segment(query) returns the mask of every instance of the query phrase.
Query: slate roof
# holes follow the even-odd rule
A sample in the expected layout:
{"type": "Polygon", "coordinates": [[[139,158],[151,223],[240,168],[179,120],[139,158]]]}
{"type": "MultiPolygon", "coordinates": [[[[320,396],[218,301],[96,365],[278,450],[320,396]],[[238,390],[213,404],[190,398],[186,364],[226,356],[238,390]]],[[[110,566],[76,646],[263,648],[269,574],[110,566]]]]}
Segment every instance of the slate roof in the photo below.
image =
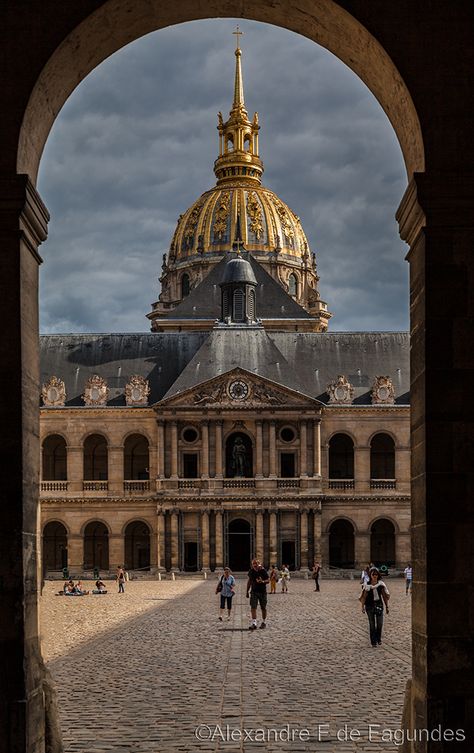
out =
{"type": "Polygon", "coordinates": [[[371,387],[376,376],[387,375],[393,380],[397,404],[409,404],[409,333],[308,333],[270,332],[247,327],[227,329],[223,328],[214,329],[166,394],[167,398],[239,366],[287,387],[325,402],[329,401],[326,388],[340,373],[346,376],[354,388],[353,404],[371,404],[371,387]]]}
{"type": "Polygon", "coordinates": [[[84,406],[82,396],[87,379],[95,373],[107,380],[109,388],[109,405],[125,405],[125,386],[131,376],[137,374],[149,379],[151,391],[148,402],[153,403],[161,399],[208,336],[208,332],[189,333],[129,334],[84,334],[44,335],[40,337],[40,357],[41,383],[47,382],[53,374],[65,382],[68,406],[84,406]]]}
{"type": "MultiPolygon", "coordinates": [[[[219,319],[221,315],[221,292],[220,283],[223,281],[226,265],[232,255],[227,255],[215,266],[198,286],[175,308],[160,319],[170,320],[181,319],[219,319]]],[[[257,282],[256,295],[256,314],[259,319],[308,319],[312,318],[282,287],[278,282],[273,279],[250,253],[247,257],[251,265],[257,282]]]]}
{"type": "Polygon", "coordinates": [[[371,404],[370,393],[375,376],[388,375],[393,379],[397,404],[409,404],[409,333],[374,332],[362,333],[316,333],[266,332],[260,327],[220,327],[209,332],[118,334],[45,335],[40,338],[41,382],[46,382],[53,375],[65,380],[68,406],[81,406],[85,382],[91,375],[98,374],[107,380],[110,390],[109,405],[125,405],[124,388],[131,375],[138,374],[150,380],[150,404],[175,394],[239,366],[289,388],[326,402],[326,386],[340,374],[345,374],[354,387],[354,404],[371,404]]]}

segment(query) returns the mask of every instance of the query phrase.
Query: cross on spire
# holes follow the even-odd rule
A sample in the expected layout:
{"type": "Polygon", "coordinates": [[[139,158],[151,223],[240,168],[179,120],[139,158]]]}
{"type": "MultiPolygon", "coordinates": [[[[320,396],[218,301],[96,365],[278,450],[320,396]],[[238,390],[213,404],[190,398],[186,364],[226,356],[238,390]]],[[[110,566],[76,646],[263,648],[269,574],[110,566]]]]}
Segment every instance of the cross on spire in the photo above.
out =
{"type": "Polygon", "coordinates": [[[240,42],[239,37],[243,35],[243,32],[241,32],[239,26],[237,26],[236,29],[236,31],[232,32],[235,36],[236,34],[236,42],[237,46],[236,49],[240,49],[240,42]]]}

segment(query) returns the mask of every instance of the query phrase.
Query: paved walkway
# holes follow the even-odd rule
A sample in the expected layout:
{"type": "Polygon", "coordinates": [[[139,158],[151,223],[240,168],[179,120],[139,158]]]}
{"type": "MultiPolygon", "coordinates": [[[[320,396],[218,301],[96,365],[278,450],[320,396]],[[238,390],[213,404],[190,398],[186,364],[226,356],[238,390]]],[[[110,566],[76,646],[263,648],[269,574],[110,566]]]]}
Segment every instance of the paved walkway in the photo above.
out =
{"type": "Polygon", "coordinates": [[[71,597],[53,596],[57,584],[47,583],[42,602],[44,651],[57,683],[66,753],[194,753],[199,751],[289,753],[313,752],[338,753],[391,753],[400,749],[389,732],[400,727],[405,682],[410,675],[410,597],[405,597],[402,580],[389,581],[391,614],[386,619],[383,646],[373,650],[369,645],[366,615],[361,614],[357,597],[360,589],[356,581],[323,581],[321,593],[314,593],[312,582],[292,578],[289,594],[269,596],[268,629],[248,632],[248,602],[245,598],[245,581],[239,581],[232,622],[218,623],[215,581],[130,582],[124,595],[117,594],[115,583],[106,596],[71,597]],[[372,728],[369,740],[368,724],[382,726],[372,728]]]}

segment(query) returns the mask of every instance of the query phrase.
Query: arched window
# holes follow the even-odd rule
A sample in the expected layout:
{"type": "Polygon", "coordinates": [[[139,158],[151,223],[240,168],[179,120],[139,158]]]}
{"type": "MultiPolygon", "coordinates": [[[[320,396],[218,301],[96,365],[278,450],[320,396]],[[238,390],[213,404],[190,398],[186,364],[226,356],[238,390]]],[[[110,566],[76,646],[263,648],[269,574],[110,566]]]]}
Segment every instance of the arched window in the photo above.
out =
{"type": "Polygon", "coordinates": [[[288,280],[288,282],[289,294],[294,297],[297,297],[298,291],[298,282],[296,277],[294,274],[290,274],[288,280]]]}
{"type": "Polygon", "coordinates": [[[371,479],[395,479],[395,444],[393,439],[388,434],[380,433],[373,437],[370,450],[371,468],[371,479]]]}
{"type": "Polygon", "coordinates": [[[248,316],[251,321],[255,321],[255,293],[254,289],[250,289],[249,293],[248,294],[248,316]]]}
{"type": "Polygon", "coordinates": [[[45,573],[49,571],[58,571],[67,566],[67,532],[65,527],[62,523],[55,521],[51,521],[44,526],[43,533],[43,548],[42,552],[43,564],[43,570],[45,573]]]}
{"type": "Polygon", "coordinates": [[[342,519],[332,522],[329,533],[329,566],[341,568],[353,568],[355,563],[354,560],[354,527],[349,521],[342,519]]]}
{"type": "Polygon", "coordinates": [[[190,280],[189,275],[185,273],[182,277],[181,280],[181,298],[184,298],[188,296],[190,291],[190,280]]]}
{"type": "Polygon", "coordinates": [[[125,533],[125,568],[128,570],[144,570],[150,568],[150,529],[148,525],[141,521],[133,521],[127,525],[125,533]]]}
{"type": "Polygon", "coordinates": [[[371,529],[371,553],[370,557],[371,561],[377,566],[385,565],[393,567],[395,564],[395,529],[393,524],[390,520],[384,519],[379,519],[372,524],[371,529]]]}
{"type": "Polygon", "coordinates": [[[235,290],[233,298],[233,318],[235,322],[239,322],[244,321],[244,294],[243,289],[239,288],[235,290]]]}
{"type": "Polygon", "coordinates": [[[354,447],[352,439],[348,435],[340,433],[333,436],[330,441],[329,446],[329,479],[354,479],[354,447]]]}
{"type": "Polygon", "coordinates": [[[88,436],[84,444],[84,461],[83,476],[84,480],[108,480],[108,455],[107,440],[101,435],[95,434],[88,436]]]}
{"type": "Polygon", "coordinates": [[[127,480],[145,480],[149,478],[149,444],[147,438],[139,434],[135,434],[127,437],[124,446],[124,478],[127,480]]]}
{"type": "Polygon", "coordinates": [[[67,480],[67,456],[66,443],[63,437],[59,435],[51,435],[45,438],[42,448],[42,480],[47,481],[52,481],[67,480]]]}
{"type": "Polygon", "coordinates": [[[251,142],[250,135],[248,134],[246,134],[244,138],[244,149],[245,151],[250,152],[251,150],[251,142]]]}
{"type": "Polygon", "coordinates": [[[108,530],[104,523],[97,521],[93,521],[86,525],[84,533],[84,569],[91,570],[96,567],[100,570],[109,570],[109,537],[108,530]]]}

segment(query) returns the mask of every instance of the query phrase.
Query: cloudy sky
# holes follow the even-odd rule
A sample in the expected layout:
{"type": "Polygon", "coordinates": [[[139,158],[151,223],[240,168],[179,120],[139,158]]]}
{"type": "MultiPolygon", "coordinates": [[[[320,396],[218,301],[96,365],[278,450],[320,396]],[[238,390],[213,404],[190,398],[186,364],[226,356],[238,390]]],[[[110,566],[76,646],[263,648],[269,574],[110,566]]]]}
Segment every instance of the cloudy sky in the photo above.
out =
{"type": "MultiPolygon", "coordinates": [[[[217,111],[227,115],[232,103],[236,20],[197,21],[156,32],[119,51],[91,73],[73,93],[57,119],[47,143],[40,168],[39,191],[51,213],[49,240],[40,248],[44,261],[40,271],[41,332],[45,333],[149,331],[146,314],[157,297],[162,254],[167,251],[179,215],[216,182],[212,168],[218,150],[217,111]]],[[[399,239],[394,215],[406,185],[402,155],[394,133],[380,106],[362,82],[334,56],[303,37],[269,25],[241,20],[245,100],[250,116],[258,109],[260,122],[260,153],[265,165],[264,184],[277,193],[300,217],[312,250],[317,254],[321,294],[333,315],[330,330],[406,330],[408,326],[408,266],[404,259],[407,248],[399,239]]]]}

